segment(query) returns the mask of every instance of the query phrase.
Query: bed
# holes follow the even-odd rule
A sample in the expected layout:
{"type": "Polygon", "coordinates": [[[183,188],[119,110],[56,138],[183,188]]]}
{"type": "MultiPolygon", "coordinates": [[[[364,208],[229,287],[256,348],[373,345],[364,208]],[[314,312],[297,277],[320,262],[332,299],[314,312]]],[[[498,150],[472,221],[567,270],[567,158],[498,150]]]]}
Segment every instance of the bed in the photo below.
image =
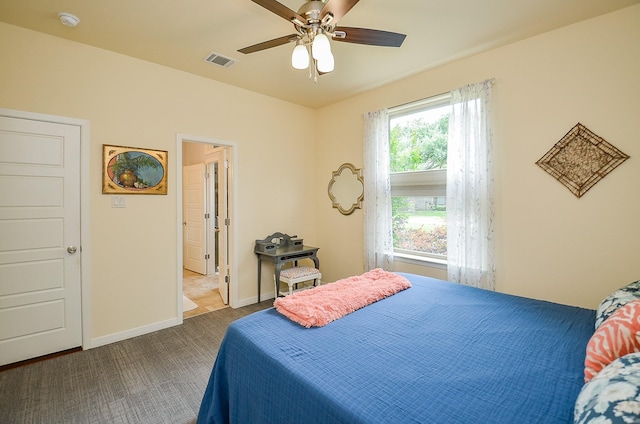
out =
{"type": "Polygon", "coordinates": [[[595,312],[590,310],[483,290],[426,277],[399,273],[410,281],[412,287],[362,308],[322,327],[304,328],[271,308],[240,319],[230,325],[219,350],[199,411],[198,423],[296,424],[359,423],[490,423],[495,424],[572,423],[574,405],[584,382],[585,347],[594,331],[595,312]]]}

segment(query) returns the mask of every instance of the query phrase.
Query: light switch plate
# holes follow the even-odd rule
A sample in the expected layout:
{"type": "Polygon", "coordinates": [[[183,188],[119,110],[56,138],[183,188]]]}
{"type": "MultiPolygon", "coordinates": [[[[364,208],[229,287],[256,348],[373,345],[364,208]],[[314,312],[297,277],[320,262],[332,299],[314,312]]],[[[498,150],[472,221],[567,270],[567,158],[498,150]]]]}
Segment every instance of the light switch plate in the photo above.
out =
{"type": "Polygon", "coordinates": [[[112,197],[112,208],[125,208],[126,206],[125,197],[120,195],[115,195],[113,196],[112,197]]]}

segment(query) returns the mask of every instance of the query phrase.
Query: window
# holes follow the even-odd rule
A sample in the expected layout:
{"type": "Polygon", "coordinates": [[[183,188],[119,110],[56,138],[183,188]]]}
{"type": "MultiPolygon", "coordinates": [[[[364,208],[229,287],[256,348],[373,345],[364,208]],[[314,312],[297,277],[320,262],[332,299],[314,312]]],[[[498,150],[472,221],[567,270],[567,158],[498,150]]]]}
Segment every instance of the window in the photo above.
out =
{"type": "Polygon", "coordinates": [[[447,257],[446,202],[446,182],[447,148],[450,108],[450,95],[446,94],[389,110],[389,128],[393,246],[395,256],[418,256],[422,259],[445,261],[447,257]]]}

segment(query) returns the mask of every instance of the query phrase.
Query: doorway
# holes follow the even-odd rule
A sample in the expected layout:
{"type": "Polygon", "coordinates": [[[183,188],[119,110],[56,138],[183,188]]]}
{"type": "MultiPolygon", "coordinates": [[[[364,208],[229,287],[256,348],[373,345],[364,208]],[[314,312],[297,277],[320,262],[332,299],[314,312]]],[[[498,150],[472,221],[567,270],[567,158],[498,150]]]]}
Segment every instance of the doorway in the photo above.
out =
{"type": "Polygon", "coordinates": [[[183,319],[222,308],[228,304],[228,285],[224,283],[227,276],[228,251],[225,221],[228,217],[227,200],[227,147],[199,143],[183,142],[182,190],[183,200],[183,319]]]}
{"type": "Polygon", "coordinates": [[[234,307],[237,296],[237,290],[232,283],[235,266],[235,258],[232,251],[234,229],[232,223],[234,183],[232,177],[234,150],[233,144],[192,136],[178,135],[178,163],[182,165],[179,202],[180,223],[179,270],[178,282],[179,296],[183,319],[229,306],[234,307]]]}

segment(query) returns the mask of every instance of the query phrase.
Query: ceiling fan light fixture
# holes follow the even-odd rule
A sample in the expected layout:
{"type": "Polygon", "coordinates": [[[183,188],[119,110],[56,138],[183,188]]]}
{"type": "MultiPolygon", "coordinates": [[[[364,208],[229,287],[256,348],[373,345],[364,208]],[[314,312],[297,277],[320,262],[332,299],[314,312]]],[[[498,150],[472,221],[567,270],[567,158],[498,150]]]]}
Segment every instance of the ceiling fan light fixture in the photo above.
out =
{"type": "Polygon", "coordinates": [[[351,27],[341,27],[335,26],[342,18],[360,0],[305,0],[303,5],[296,12],[283,4],[278,0],[252,0],[252,1],[293,24],[297,33],[266,41],[237,50],[244,54],[253,53],[292,42],[297,41],[291,56],[292,67],[296,69],[307,69],[310,79],[317,83],[318,76],[333,71],[335,62],[331,49],[330,39],[335,39],[342,42],[389,47],[400,47],[407,35],[393,32],[372,29],[351,27]]]}
{"type": "Polygon", "coordinates": [[[322,32],[318,32],[313,39],[312,48],[312,54],[313,58],[317,60],[321,60],[327,58],[331,55],[331,49],[329,40],[327,36],[322,32]]]}
{"type": "Polygon", "coordinates": [[[293,68],[298,69],[305,69],[309,67],[309,54],[306,48],[301,41],[298,41],[293,51],[292,56],[292,64],[293,68]]]}
{"type": "Polygon", "coordinates": [[[332,72],[334,69],[335,64],[333,55],[330,52],[329,55],[320,59],[318,59],[317,64],[317,68],[319,72],[326,73],[332,72]]]}

